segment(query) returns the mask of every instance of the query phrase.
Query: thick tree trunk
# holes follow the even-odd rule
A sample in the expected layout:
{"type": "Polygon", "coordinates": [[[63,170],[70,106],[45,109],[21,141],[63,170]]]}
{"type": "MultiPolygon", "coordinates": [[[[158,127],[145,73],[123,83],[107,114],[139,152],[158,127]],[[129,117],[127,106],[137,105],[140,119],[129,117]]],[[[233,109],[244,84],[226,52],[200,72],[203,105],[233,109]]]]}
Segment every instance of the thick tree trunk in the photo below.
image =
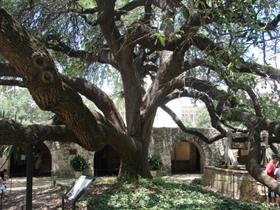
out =
{"type": "Polygon", "coordinates": [[[121,179],[132,178],[136,178],[137,180],[138,176],[140,176],[146,178],[150,178],[151,176],[148,165],[148,149],[147,145],[145,145],[139,142],[139,145],[135,154],[134,158],[127,160],[129,159],[122,159],[119,175],[119,176],[121,179]]]}
{"type": "Polygon", "coordinates": [[[147,163],[145,155],[144,156],[142,152],[141,154],[141,149],[138,150],[136,154],[138,154],[135,158],[130,160],[130,162],[128,162],[122,161],[120,170],[119,175],[120,178],[123,179],[137,179],[139,175],[140,176],[145,178],[150,177],[150,173],[149,172],[147,163]]]}
{"type": "Polygon", "coordinates": [[[150,174],[148,162],[149,148],[150,143],[151,139],[152,127],[155,115],[155,113],[150,116],[150,118],[143,123],[141,131],[141,137],[138,138],[134,138],[137,143],[137,147],[135,154],[135,156],[127,162],[128,161],[123,161],[121,166],[120,173],[120,177],[135,177],[140,176],[146,178],[151,178],[151,174],[150,174]]]}

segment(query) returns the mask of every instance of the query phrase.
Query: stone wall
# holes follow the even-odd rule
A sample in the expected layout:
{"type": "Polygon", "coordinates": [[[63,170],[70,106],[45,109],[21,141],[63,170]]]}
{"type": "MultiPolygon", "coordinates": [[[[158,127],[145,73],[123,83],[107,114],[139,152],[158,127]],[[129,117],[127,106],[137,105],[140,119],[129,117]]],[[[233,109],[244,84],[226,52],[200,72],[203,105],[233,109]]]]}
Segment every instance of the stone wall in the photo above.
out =
{"type": "Polygon", "coordinates": [[[257,182],[254,178],[249,175],[247,171],[243,170],[238,170],[218,168],[211,166],[205,166],[202,180],[202,184],[208,187],[212,190],[220,193],[227,197],[228,197],[240,200],[256,200],[260,201],[260,200],[264,199],[265,191],[265,187],[261,183],[257,182]]]}
{"type": "MultiPolygon", "coordinates": [[[[201,160],[201,171],[203,171],[205,165],[211,165],[216,166],[221,164],[224,160],[224,141],[222,140],[209,145],[202,141],[197,137],[185,133],[178,128],[154,128],[153,130],[151,143],[150,146],[150,153],[157,155],[161,159],[163,163],[163,167],[162,174],[171,174],[171,153],[175,144],[182,141],[188,141],[194,144],[197,148],[200,154],[201,160]]],[[[94,152],[89,152],[85,150],[79,146],[75,144],[63,143],[52,142],[50,143],[46,143],[51,152],[52,156],[52,169],[54,173],[58,176],[72,175],[73,171],[70,166],[69,162],[73,155],[70,155],[69,152],[72,149],[77,149],[77,153],[83,156],[88,162],[90,167],[89,172],[92,176],[93,172],[93,168],[94,152]]],[[[201,132],[202,132],[207,136],[214,136],[215,134],[213,130],[205,129],[196,129],[201,132]]]]}
{"type": "MultiPolygon", "coordinates": [[[[157,155],[162,160],[163,164],[163,174],[171,174],[171,154],[173,150],[175,144],[183,141],[187,141],[193,143],[199,151],[200,157],[200,168],[202,172],[205,165],[210,165],[215,166],[219,165],[223,162],[224,158],[224,141],[222,140],[216,142],[210,145],[206,144],[197,137],[186,133],[177,128],[154,128],[153,130],[151,142],[150,147],[150,153],[157,155]]],[[[88,163],[89,167],[88,174],[93,176],[93,170],[94,152],[87,151],[78,145],[73,143],[45,142],[45,144],[48,148],[51,153],[52,163],[52,173],[57,176],[73,176],[74,172],[70,165],[70,161],[72,157],[76,154],[78,154],[85,158],[88,163]]],[[[201,132],[202,132],[207,136],[215,136],[213,130],[205,129],[196,129],[201,132]]],[[[9,169],[10,160],[6,162],[5,168],[9,169]]],[[[3,157],[0,160],[0,165],[7,158],[3,157]]]]}
{"type": "MultiPolygon", "coordinates": [[[[73,143],[48,142],[45,142],[45,144],[49,150],[51,154],[51,160],[52,174],[59,177],[69,177],[74,176],[74,172],[70,165],[70,161],[74,156],[73,150],[76,154],[82,155],[80,156],[84,157],[87,162],[89,167],[87,171],[85,172],[89,175],[93,175],[93,166],[94,152],[91,152],[87,151],[78,145],[73,143]]],[[[11,163],[11,159],[5,155],[3,155],[0,159],[0,166],[4,165],[3,166],[0,170],[7,169],[9,174],[10,165],[11,163]]]]}
{"type": "Polygon", "coordinates": [[[46,144],[49,149],[51,153],[52,159],[52,173],[57,176],[60,177],[65,177],[74,176],[74,172],[70,165],[70,161],[75,155],[75,153],[81,155],[87,162],[89,167],[87,171],[87,174],[92,176],[93,174],[93,164],[94,152],[91,152],[87,151],[78,145],[73,143],[50,142],[49,142],[44,143],[46,144]]]}
{"type": "MultiPolygon", "coordinates": [[[[216,142],[211,145],[207,144],[197,137],[186,133],[182,131],[178,128],[154,128],[153,130],[152,139],[150,147],[150,153],[159,156],[163,163],[163,174],[171,174],[171,154],[175,144],[182,141],[187,141],[193,143],[197,148],[200,154],[201,160],[201,171],[203,171],[205,165],[211,165],[215,166],[219,165],[223,162],[224,158],[224,141],[222,140],[216,142]]],[[[201,132],[207,136],[215,136],[213,130],[205,129],[196,129],[201,132]]]]}

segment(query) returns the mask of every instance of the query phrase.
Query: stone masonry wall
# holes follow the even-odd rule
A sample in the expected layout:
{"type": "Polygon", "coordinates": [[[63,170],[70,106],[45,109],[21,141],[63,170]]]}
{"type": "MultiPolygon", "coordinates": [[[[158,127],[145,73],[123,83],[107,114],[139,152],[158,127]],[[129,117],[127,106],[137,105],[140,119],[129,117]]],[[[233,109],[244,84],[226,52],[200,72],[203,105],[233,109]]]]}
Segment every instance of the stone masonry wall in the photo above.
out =
{"type": "MultiPolygon", "coordinates": [[[[153,130],[151,143],[150,146],[150,153],[157,155],[162,160],[163,164],[163,174],[171,174],[171,153],[175,144],[182,141],[188,141],[194,144],[198,149],[200,154],[201,160],[201,171],[203,171],[205,165],[211,165],[215,166],[220,165],[224,158],[224,141],[218,141],[210,145],[206,144],[198,138],[192,135],[184,133],[184,132],[177,128],[154,128],[153,130]]],[[[47,145],[51,151],[52,157],[52,169],[55,175],[59,176],[72,175],[73,171],[70,166],[69,162],[73,155],[69,155],[69,150],[75,148],[77,149],[77,153],[81,155],[88,161],[89,165],[89,174],[92,175],[93,173],[93,168],[94,152],[89,152],[85,150],[79,146],[75,144],[63,143],[59,143],[53,142],[48,144],[47,145]]],[[[209,136],[213,136],[215,135],[213,131],[208,129],[200,129],[199,131],[204,133],[204,135],[209,136]]]]}
{"type": "MultiPolygon", "coordinates": [[[[153,130],[152,139],[150,147],[150,153],[159,156],[163,163],[163,173],[170,174],[171,172],[171,154],[175,144],[182,141],[188,141],[194,144],[197,148],[200,154],[201,160],[201,165],[200,167],[202,172],[205,165],[211,165],[215,166],[219,165],[223,162],[224,158],[224,141],[218,141],[210,145],[207,144],[201,140],[197,137],[186,133],[177,128],[154,128],[153,130]]],[[[213,136],[215,135],[213,131],[208,129],[196,129],[202,132],[207,136],[213,136]]]]}
{"type": "MultiPolygon", "coordinates": [[[[200,154],[201,165],[200,167],[202,172],[205,165],[210,165],[215,166],[219,165],[223,162],[224,158],[224,142],[225,141],[221,140],[209,145],[200,140],[199,138],[189,134],[184,133],[184,132],[177,128],[154,128],[153,130],[151,142],[150,147],[150,153],[159,156],[163,163],[163,174],[171,174],[171,154],[175,144],[184,141],[188,141],[194,144],[197,148],[200,154]]],[[[76,153],[80,155],[85,158],[89,165],[88,174],[93,176],[93,170],[94,152],[87,151],[78,145],[73,143],[45,142],[46,146],[47,146],[51,153],[52,163],[52,173],[57,176],[61,177],[74,176],[74,172],[70,165],[70,160],[76,154],[72,154],[71,151],[76,150],[76,153]]],[[[199,131],[204,133],[204,135],[209,136],[213,136],[215,135],[213,131],[208,129],[198,129],[199,131]]],[[[5,168],[9,169],[10,160],[6,162],[5,168]]],[[[2,164],[7,157],[2,157],[2,160],[0,157],[0,164],[2,164]]]]}
{"type": "Polygon", "coordinates": [[[46,142],[45,144],[46,144],[49,149],[51,153],[52,159],[52,173],[57,176],[60,177],[65,177],[74,176],[74,172],[70,165],[70,161],[75,155],[75,154],[71,154],[70,150],[76,150],[76,154],[77,154],[81,155],[87,162],[89,167],[87,171],[87,174],[92,176],[93,174],[93,164],[94,152],[91,152],[87,151],[78,145],[73,143],[46,142]]]}
{"type": "MultiPolygon", "coordinates": [[[[70,177],[74,176],[74,171],[71,167],[70,165],[70,161],[74,156],[76,154],[71,154],[71,150],[75,150],[77,154],[81,155],[87,162],[89,167],[87,171],[86,170],[86,174],[92,176],[93,174],[93,168],[94,152],[90,152],[84,149],[78,145],[73,143],[50,142],[49,142],[45,142],[45,144],[49,150],[51,154],[51,158],[52,162],[51,164],[52,168],[52,174],[58,177],[70,177]]],[[[4,165],[3,166],[0,170],[7,169],[9,174],[10,165],[11,163],[10,158],[5,155],[3,155],[0,159],[0,166],[4,165]]]]}
{"type": "Polygon", "coordinates": [[[216,191],[224,195],[224,196],[240,200],[257,200],[259,201],[263,199],[265,194],[265,190],[264,186],[255,180],[254,178],[249,175],[247,171],[243,170],[238,170],[218,168],[210,166],[205,166],[202,182],[203,185],[209,187],[212,191],[216,191]]]}

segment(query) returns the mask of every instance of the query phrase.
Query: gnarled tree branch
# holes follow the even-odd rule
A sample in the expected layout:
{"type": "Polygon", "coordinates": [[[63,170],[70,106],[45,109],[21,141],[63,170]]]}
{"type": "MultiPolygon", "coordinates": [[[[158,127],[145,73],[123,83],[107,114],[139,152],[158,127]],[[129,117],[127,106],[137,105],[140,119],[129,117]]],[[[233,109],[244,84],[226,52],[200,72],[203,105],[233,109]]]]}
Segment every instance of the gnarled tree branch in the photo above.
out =
{"type": "Polygon", "coordinates": [[[0,77],[4,76],[9,77],[21,77],[20,75],[13,66],[7,63],[0,63],[0,77]]]}
{"type": "Polygon", "coordinates": [[[68,142],[79,143],[79,142],[73,133],[64,125],[40,125],[36,124],[30,125],[22,125],[12,120],[7,120],[3,119],[5,120],[0,120],[0,145],[17,145],[27,143],[31,143],[35,144],[40,141],[51,141],[68,142]]]}
{"type": "Polygon", "coordinates": [[[7,86],[12,86],[25,87],[25,86],[24,82],[19,80],[5,79],[0,79],[0,85],[7,86]]]}
{"type": "Polygon", "coordinates": [[[221,134],[209,139],[202,133],[194,129],[188,128],[187,129],[183,123],[172,110],[165,105],[161,105],[161,107],[166,113],[170,115],[170,116],[173,120],[178,126],[180,129],[186,133],[188,133],[194,135],[198,137],[203,141],[208,144],[210,144],[225,137],[225,135],[221,134]]]}
{"type": "Polygon", "coordinates": [[[280,142],[280,123],[276,122],[264,117],[260,117],[250,112],[241,109],[235,108],[227,108],[224,112],[222,116],[224,120],[228,120],[233,121],[240,122],[244,124],[249,128],[252,128],[260,130],[268,130],[271,135],[276,135],[274,136],[278,137],[278,142],[280,142]]]}
{"type": "Polygon", "coordinates": [[[173,91],[177,89],[180,89],[185,87],[189,87],[205,93],[212,98],[214,98],[217,100],[223,100],[227,98],[228,98],[228,94],[224,91],[219,89],[215,86],[210,83],[211,82],[200,80],[195,78],[189,77],[183,76],[185,75],[181,75],[177,77],[166,83],[161,85],[161,86],[153,96],[150,100],[145,109],[142,113],[142,117],[144,118],[154,111],[158,106],[162,105],[162,103],[167,95],[173,91]]]}
{"type": "Polygon", "coordinates": [[[89,63],[99,62],[100,63],[110,64],[115,67],[117,67],[117,65],[114,59],[110,50],[111,49],[102,49],[95,53],[83,50],[77,50],[70,47],[60,40],[58,37],[49,35],[47,39],[45,45],[46,43],[46,47],[55,51],[64,53],[66,55],[73,58],[78,58],[89,63]]]}
{"type": "Polygon", "coordinates": [[[110,143],[119,152],[121,147],[127,149],[128,155],[132,155],[136,148],[135,141],[117,129],[108,121],[96,111],[90,111],[83,103],[80,96],[71,88],[62,81],[52,59],[45,48],[33,37],[16,21],[4,10],[0,8],[0,23],[1,27],[0,36],[0,53],[10,64],[14,66],[16,70],[23,78],[25,83],[33,98],[42,110],[48,110],[54,112],[59,118],[74,133],[77,138],[77,142],[85,148],[89,150],[94,150],[102,148],[106,144],[110,143]]]}
{"type": "Polygon", "coordinates": [[[242,61],[241,62],[242,58],[238,63],[236,58],[232,59],[225,49],[224,49],[220,46],[208,38],[197,35],[192,37],[192,41],[195,46],[202,51],[206,51],[209,55],[214,55],[218,53],[224,56],[220,56],[221,62],[225,67],[231,63],[233,64],[235,70],[242,73],[250,73],[255,74],[262,77],[268,77],[275,80],[279,81],[280,79],[280,72],[279,70],[267,65],[263,65],[255,63],[242,61]]]}
{"type": "Polygon", "coordinates": [[[117,127],[124,131],[126,130],[125,125],[122,119],[113,102],[105,92],[104,92],[96,86],[84,79],[80,78],[71,78],[64,76],[62,76],[63,81],[80,93],[96,104],[96,105],[103,113],[106,118],[110,121],[117,127]]]}

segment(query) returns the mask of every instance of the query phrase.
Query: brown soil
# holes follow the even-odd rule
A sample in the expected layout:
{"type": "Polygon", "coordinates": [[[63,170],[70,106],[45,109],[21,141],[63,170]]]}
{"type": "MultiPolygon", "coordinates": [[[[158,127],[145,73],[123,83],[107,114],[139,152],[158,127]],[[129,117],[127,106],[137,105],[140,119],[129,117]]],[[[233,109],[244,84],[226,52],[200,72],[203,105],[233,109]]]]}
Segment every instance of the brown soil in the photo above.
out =
{"type": "MultiPolygon", "coordinates": [[[[61,209],[62,199],[62,195],[67,191],[65,186],[59,185],[55,187],[48,187],[38,188],[33,190],[32,205],[32,209],[45,210],[54,210],[61,209]]],[[[10,192],[8,191],[5,196],[3,200],[3,205],[2,209],[13,210],[17,210],[24,209],[25,203],[25,189],[20,190],[15,190],[10,192]]],[[[115,187],[113,183],[98,183],[93,182],[87,190],[85,194],[87,196],[95,196],[107,192],[115,187]]],[[[65,209],[70,209],[70,204],[66,202],[65,209]]]]}
{"type": "MultiPolygon", "coordinates": [[[[60,187],[56,187],[52,189],[39,189],[33,190],[33,209],[59,209],[57,208],[61,206],[61,198],[63,193],[63,189],[60,187]]],[[[25,190],[19,190],[15,191],[10,192],[12,193],[7,192],[3,200],[3,208],[1,209],[17,210],[22,209],[22,206],[25,206],[25,190]]]]}

